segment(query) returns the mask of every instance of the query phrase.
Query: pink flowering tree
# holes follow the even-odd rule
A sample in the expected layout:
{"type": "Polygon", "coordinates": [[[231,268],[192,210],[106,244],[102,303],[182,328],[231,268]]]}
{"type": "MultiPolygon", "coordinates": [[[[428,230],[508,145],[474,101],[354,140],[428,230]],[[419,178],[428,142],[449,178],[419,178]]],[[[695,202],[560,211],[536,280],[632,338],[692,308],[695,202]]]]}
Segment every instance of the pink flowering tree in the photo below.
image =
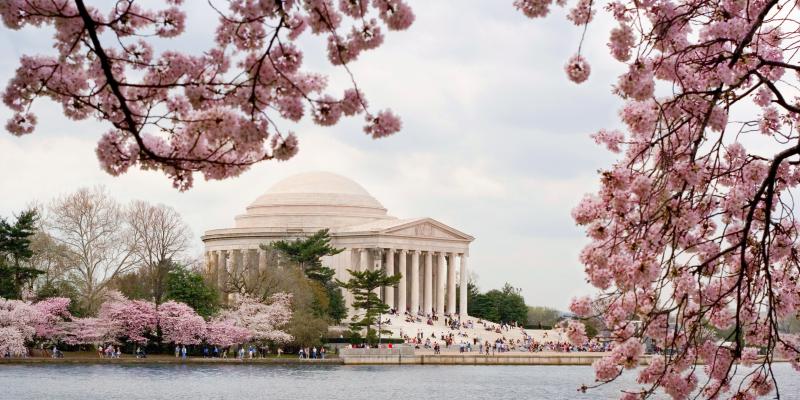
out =
{"type": "Polygon", "coordinates": [[[172,301],[168,301],[158,306],[157,314],[158,320],[158,325],[161,332],[161,338],[163,343],[172,343],[190,345],[201,343],[206,333],[206,321],[194,311],[195,310],[183,303],[172,301]]]}
{"type": "Polygon", "coordinates": [[[291,341],[293,337],[284,331],[280,329],[288,323],[292,317],[291,302],[292,294],[284,293],[279,293],[270,297],[268,304],[246,295],[241,296],[230,310],[223,311],[219,317],[219,321],[229,321],[236,326],[247,329],[254,340],[263,341],[270,341],[282,343],[291,341]]]}
{"type": "Polygon", "coordinates": [[[245,343],[251,340],[253,336],[250,330],[244,327],[236,325],[235,321],[228,319],[222,319],[216,318],[208,322],[205,334],[205,340],[207,344],[219,346],[224,348],[245,343]]]}
{"type": "Polygon", "coordinates": [[[36,313],[36,320],[34,325],[35,331],[35,337],[56,342],[62,340],[66,334],[65,322],[71,319],[72,315],[69,311],[70,299],[62,297],[54,297],[35,302],[32,306],[36,313]]]}
{"type": "Polygon", "coordinates": [[[155,335],[157,329],[158,317],[154,303],[140,300],[116,299],[105,301],[100,308],[98,318],[101,328],[108,328],[106,335],[119,339],[124,338],[131,342],[139,344],[146,344],[151,336],[155,335]]]}
{"type": "Polygon", "coordinates": [[[18,300],[8,300],[0,297],[0,357],[4,357],[7,354],[14,356],[26,356],[28,353],[26,344],[34,339],[36,332],[36,326],[38,319],[38,313],[29,303],[18,300]]]}
{"type": "MultiPolygon", "coordinates": [[[[585,198],[573,211],[574,220],[585,228],[590,241],[580,254],[590,283],[601,291],[597,299],[577,298],[570,307],[578,316],[601,318],[617,343],[611,354],[594,365],[600,385],[637,366],[643,351],[643,338],[650,338],[661,351],[644,369],[635,372],[639,386],[625,390],[626,398],[648,397],[660,389],[678,400],[697,393],[706,398],[730,397],[747,398],[780,393],[770,366],[775,357],[785,357],[800,370],[800,338],[779,330],[780,321],[797,315],[800,304],[798,222],[793,200],[800,183],[800,102],[796,84],[800,67],[794,44],[800,27],[794,1],[623,0],[600,2],[580,0],[571,3],[568,19],[585,31],[598,9],[605,9],[616,22],[608,37],[610,55],[627,66],[612,90],[626,102],[619,114],[626,130],[598,130],[593,139],[620,157],[616,163],[600,173],[601,190],[585,198]],[[751,366],[743,379],[732,380],[732,372],[740,365],[751,366]],[[755,356],[760,348],[766,356],[755,356]]],[[[528,17],[545,17],[553,0],[516,0],[513,4],[528,17]]],[[[580,53],[566,63],[568,78],[579,83],[589,78],[590,67],[580,53]]],[[[573,324],[570,338],[583,341],[583,333],[573,324]]]]}
{"type": "Polygon", "coordinates": [[[352,79],[347,65],[363,52],[382,45],[385,30],[404,30],[412,24],[415,15],[402,0],[293,0],[271,1],[234,0],[209,2],[219,16],[215,39],[203,52],[182,50],[155,51],[153,44],[182,34],[187,20],[182,0],[167,0],[155,9],[148,9],[131,0],[117,0],[87,5],[85,0],[4,0],[0,6],[0,17],[7,28],[15,30],[27,27],[50,26],[55,29],[53,55],[24,55],[19,68],[4,92],[3,101],[15,113],[5,127],[15,136],[32,133],[37,121],[30,107],[37,98],[46,97],[60,104],[66,117],[78,120],[92,118],[107,122],[110,128],[100,139],[96,152],[103,169],[116,176],[136,165],[144,169],[159,169],[169,176],[182,191],[192,186],[193,172],[201,172],[207,180],[236,176],[256,162],[273,159],[286,160],[298,151],[298,141],[294,133],[281,131],[280,120],[299,121],[307,112],[318,125],[335,125],[343,115],[365,114],[365,132],[376,139],[399,131],[400,120],[388,110],[372,113],[355,82],[339,96],[325,93],[327,77],[302,70],[303,53],[296,40],[305,31],[327,38],[327,55],[333,65],[342,66],[352,79]]]}
{"type": "Polygon", "coordinates": [[[64,324],[64,331],[63,342],[70,345],[95,345],[113,342],[117,342],[118,328],[115,324],[107,320],[98,318],[88,317],[86,318],[74,318],[64,324]]]}

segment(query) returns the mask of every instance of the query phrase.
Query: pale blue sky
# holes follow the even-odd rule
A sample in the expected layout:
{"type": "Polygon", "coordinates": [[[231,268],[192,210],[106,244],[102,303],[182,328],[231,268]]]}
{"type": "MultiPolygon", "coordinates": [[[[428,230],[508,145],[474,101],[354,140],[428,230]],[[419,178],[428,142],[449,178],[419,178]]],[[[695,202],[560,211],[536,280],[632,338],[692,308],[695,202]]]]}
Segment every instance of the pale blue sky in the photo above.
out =
{"type": "MultiPolygon", "coordinates": [[[[408,31],[387,34],[385,46],[362,55],[352,68],[370,103],[377,108],[390,107],[403,118],[404,130],[392,137],[374,142],[361,132],[361,118],[350,119],[328,129],[305,122],[295,126],[283,125],[298,132],[302,151],[287,163],[261,163],[240,177],[222,182],[197,182],[195,188],[182,194],[173,189],[168,179],[157,173],[136,171],[114,178],[101,171],[94,155],[95,143],[107,126],[93,121],[77,122],[67,120],[53,103],[41,100],[34,109],[41,119],[36,133],[20,139],[0,132],[0,214],[7,216],[34,200],[43,201],[81,186],[105,184],[120,201],[138,198],[169,205],[180,211],[193,230],[196,253],[201,249],[200,235],[207,229],[231,226],[235,215],[273,183],[293,173],[310,170],[327,170],[347,176],[362,184],[398,218],[429,216],[475,236],[469,263],[482,289],[497,288],[507,281],[522,289],[528,303],[565,308],[572,295],[590,292],[577,256],[586,239],[570,218],[570,211],[584,193],[597,189],[596,170],[609,166],[614,157],[593,143],[588,135],[600,128],[616,127],[619,101],[609,90],[621,68],[608,54],[606,46],[609,22],[602,17],[591,26],[583,49],[593,68],[589,81],[579,86],[567,81],[562,66],[577,48],[581,30],[562,17],[565,11],[558,9],[546,20],[530,20],[514,10],[511,1],[439,0],[410,1],[418,19],[408,31]]],[[[0,82],[5,86],[23,54],[52,53],[49,30],[29,29],[16,32],[0,29],[0,82]]],[[[205,2],[192,2],[186,35],[163,46],[202,49],[209,47],[215,17],[205,2]]],[[[341,71],[327,65],[322,39],[306,36],[306,69],[332,74],[332,93],[339,93],[346,82],[341,71]]],[[[0,104],[0,120],[4,124],[11,112],[0,104]]]]}

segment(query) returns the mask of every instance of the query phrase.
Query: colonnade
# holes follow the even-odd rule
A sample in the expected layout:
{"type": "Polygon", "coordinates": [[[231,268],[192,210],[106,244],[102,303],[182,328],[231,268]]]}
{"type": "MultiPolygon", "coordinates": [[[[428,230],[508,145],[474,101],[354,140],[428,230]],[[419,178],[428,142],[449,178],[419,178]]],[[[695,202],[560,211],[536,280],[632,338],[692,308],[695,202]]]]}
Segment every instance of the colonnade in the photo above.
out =
{"type": "MultiPolygon", "coordinates": [[[[379,293],[386,304],[401,312],[408,311],[425,315],[434,313],[441,316],[446,314],[466,316],[467,308],[467,258],[464,253],[407,249],[381,248],[350,248],[350,268],[358,271],[383,268],[388,275],[402,274],[397,287],[382,287],[379,293]],[[456,304],[456,268],[459,268],[459,308],[456,304]]],[[[215,282],[222,292],[239,282],[258,278],[267,268],[267,251],[260,248],[245,249],[213,250],[205,252],[206,269],[211,281],[215,282]]],[[[349,294],[345,294],[349,307],[353,301],[349,294]]]]}
{"type": "Polygon", "coordinates": [[[377,248],[351,248],[351,263],[358,271],[383,268],[387,275],[402,274],[397,287],[385,287],[381,289],[382,298],[387,305],[402,312],[409,311],[413,313],[445,315],[445,314],[466,316],[467,308],[467,256],[463,253],[440,251],[425,251],[409,249],[377,248]],[[456,295],[456,272],[459,268],[459,299],[457,308],[456,295]]]}
{"type": "Polygon", "coordinates": [[[246,249],[214,250],[205,253],[205,259],[207,271],[211,281],[216,283],[217,287],[221,289],[225,289],[231,285],[248,280],[256,280],[267,268],[267,251],[260,248],[246,249]]]}

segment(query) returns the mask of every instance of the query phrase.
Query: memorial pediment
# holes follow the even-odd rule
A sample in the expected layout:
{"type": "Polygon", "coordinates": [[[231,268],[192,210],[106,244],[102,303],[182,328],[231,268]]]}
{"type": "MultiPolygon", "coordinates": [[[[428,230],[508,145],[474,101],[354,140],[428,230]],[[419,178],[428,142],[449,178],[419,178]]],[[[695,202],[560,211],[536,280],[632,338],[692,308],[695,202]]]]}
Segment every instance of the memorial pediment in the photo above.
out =
{"type": "Polygon", "coordinates": [[[380,233],[394,235],[443,239],[472,240],[472,237],[432,219],[424,219],[407,223],[397,226],[388,228],[380,233]]]}

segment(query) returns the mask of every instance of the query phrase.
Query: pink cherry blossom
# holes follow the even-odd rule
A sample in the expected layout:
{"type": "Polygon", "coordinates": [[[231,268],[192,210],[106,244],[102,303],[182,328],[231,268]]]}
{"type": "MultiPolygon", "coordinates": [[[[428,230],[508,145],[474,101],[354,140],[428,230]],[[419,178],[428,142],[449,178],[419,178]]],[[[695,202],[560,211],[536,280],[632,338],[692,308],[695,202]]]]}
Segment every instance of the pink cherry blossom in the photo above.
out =
{"type": "Polygon", "coordinates": [[[36,332],[36,326],[38,318],[37,311],[28,303],[18,300],[8,300],[0,297],[0,357],[9,354],[15,357],[27,355],[26,343],[32,341],[36,332]]]}
{"type": "Polygon", "coordinates": [[[183,303],[169,301],[159,305],[157,311],[158,323],[162,336],[162,342],[190,345],[199,344],[205,336],[206,326],[204,319],[197,314],[192,308],[183,303]]]}
{"type": "Polygon", "coordinates": [[[36,336],[44,339],[57,340],[61,338],[65,335],[64,326],[64,321],[72,318],[69,308],[71,300],[68,298],[56,297],[41,300],[31,305],[37,313],[37,317],[35,325],[36,332],[36,336]]]}
{"type": "Polygon", "coordinates": [[[416,17],[404,0],[379,0],[356,2],[325,0],[288,1],[279,3],[232,0],[214,9],[220,13],[213,43],[202,49],[170,49],[170,39],[182,34],[188,21],[183,1],[170,1],[144,6],[132,1],[86,4],[86,0],[7,0],[0,3],[0,18],[7,29],[42,28],[54,30],[52,55],[23,55],[15,74],[3,93],[3,102],[14,112],[4,127],[15,136],[33,133],[38,118],[30,111],[33,102],[46,97],[60,105],[65,115],[76,120],[95,119],[105,122],[109,128],[99,141],[95,152],[103,169],[113,175],[123,174],[133,167],[164,172],[180,191],[192,187],[196,171],[206,179],[224,179],[241,174],[253,164],[267,160],[286,160],[297,154],[298,137],[280,130],[282,124],[297,121],[309,114],[314,122],[327,127],[339,122],[342,115],[367,114],[365,128],[374,138],[396,133],[401,126],[396,116],[385,111],[373,116],[368,110],[362,93],[356,105],[351,95],[340,101],[325,93],[327,77],[304,70],[300,36],[308,31],[327,40],[329,61],[345,68],[362,53],[379,47],[385,40],[384,31],[406,30],[416,17]]]}
{"type": "Polygon", "coordinates": [[[242,344],[251,340],[253,336],[249,329],[236,325],[234,321],[227,319],[214,319],[208,323],[205,333],[205,340],[208,344],[229,347],[235,345],[242,344]]]}
{"type": "Polygon", "coordinates": [[[140,344],[145,344],[149,341],[148,336],[155,335],[158,322],[158,317],[154,303],[138,300],[116,299],[105,301],[101,306],[98,314],[98,318],[101,323],[108,327],[109,331],[107,334],[118,338],[124,338],[132,342],[140,344]]]}
{"type": "Polygon", "coordinates": [[[576,83],[581,83],[587,80],[590,74],[591,70],[590,66],[586,61],[580,54],[576,54],[571,58],[565,66],[565,70],[570,80],[576,83]]]}
{"type": "Polygon", "coordinates": [[[291,294],[281,293],[272,296],[267,304],[249,296],[241,296],[232,309],[222,312],[218,317],[218,321],[228,321],[238,327],[246,329],[254,340],[265,340],[277,342],[287,342],[292,340],[292,336],[280,329],[291,320],[292,313],[291,308],[291,294]]]}
{"type": "Polygon", "coordinates": [[[585,325],[579,321],[573,320],[569,320],[566,328],[568,340],[573,344],[577,346],[581,346],[587,343],[588,339],[585,330],[585,325]]]}
{"type": "Polygon", "coordinates": [[[389,110],[385,110],[380,112],[374,117],[368,115],[366,120],[370,123],[364,128],[365,133],[369,134],[374,138],[379,138],[387,136],[397,132],[401,129],[401,120],[389,110]]]}

